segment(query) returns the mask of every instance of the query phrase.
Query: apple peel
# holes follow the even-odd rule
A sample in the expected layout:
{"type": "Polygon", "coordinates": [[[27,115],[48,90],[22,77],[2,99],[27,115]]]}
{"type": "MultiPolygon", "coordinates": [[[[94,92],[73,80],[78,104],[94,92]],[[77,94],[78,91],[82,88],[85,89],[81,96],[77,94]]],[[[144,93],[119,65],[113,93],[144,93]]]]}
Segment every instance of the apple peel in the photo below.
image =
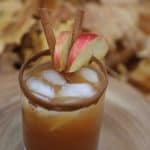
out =
{"type": "Polygon", "coordinates": [[[70,51],[70,53],[68,59],[67,67],[69,72],[74,72],[76,71],[83,66],[88,64],[92,57],[94,56],[99,60],[103,59],[105,55],[106,55],[108,50],[108,46],[104,38],[95,34],[88,33],[84,33],[79,36],[74,43],[70,51]]]}
{"type": "Polygon", "coordinates": [[[70,31],[65,31],[61,32],[58,38],[57,37],[55,49],[53,55],[53,60],[55,68],[60,71],[64,70],[66,68],[67,58],[68,60],[68,55],[71,45],[71,43],[72,35],[70,31]]]}

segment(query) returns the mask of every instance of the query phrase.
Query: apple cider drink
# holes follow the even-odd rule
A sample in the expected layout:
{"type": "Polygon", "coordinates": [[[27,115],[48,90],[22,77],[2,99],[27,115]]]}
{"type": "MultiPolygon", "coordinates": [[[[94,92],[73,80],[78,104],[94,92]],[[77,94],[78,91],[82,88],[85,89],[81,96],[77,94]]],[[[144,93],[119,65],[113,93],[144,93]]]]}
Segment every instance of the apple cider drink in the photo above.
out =
{"type": "MultiPolygon", "coordinates": [[[[23,123],[24,139],[25,147],[29,150],[78,150],[96,150],[102,118],[104,102],[104,93],[99,97],[99,93],[102,89],[104,80],[99,72],[99,68],[95,68],[91,66],[84,67],[73,73],[60,73],[50,67],[50,63],[44,64],[37,67],[26,75],[25,83],[32,94],[40,98],[44,101],[49,102],[49,101],[60,104],[65,104],[68,108],[68,110],[63,110],[63,107],[58,108],[49,110],[41,106],[37,106],[31,103],[29,99],[24,96],[21,97],[23,110],[23,123]],[[70,110],[68,105],[78,105],[78,109],[74,109],[70,110]],[[88,106],[86,106],[86,101],[90,100],[92,103],[88,106]],[[79,106],[85,103],[85,106],[79,106]]],[[[31,99],[33,97],[28,97],[31,99]]]]}
{"type": "Polygon", "coordinates": [[[97,148],[102,120],[104,105],[104,100],[107,83],[107,78],[104,65],[100,61],[104,56],[107,50],[106,44],[102,38],[95,34],[89,33],[80,34],[76,40],[72,43],[70,30],[61,33],[56,42],[53,51],[47,50],[41,52],[32,57],[25,63],[23,65],[20,71],[19,76],[20,87],[22,91],[21,97],[22,107],[24,144],[25,150],[97,150],[97,148]],[[44,59],[44,57],[49,57],[51,59],[44,59]]]}

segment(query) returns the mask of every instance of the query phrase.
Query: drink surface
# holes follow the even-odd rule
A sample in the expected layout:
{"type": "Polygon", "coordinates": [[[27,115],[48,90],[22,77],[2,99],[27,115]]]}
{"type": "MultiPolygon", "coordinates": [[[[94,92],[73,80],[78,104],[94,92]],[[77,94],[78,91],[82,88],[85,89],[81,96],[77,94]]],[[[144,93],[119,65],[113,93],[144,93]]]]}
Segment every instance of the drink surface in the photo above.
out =
{"type": "Polygon", "coordinates": [[[73,102],[72,99],[76,98],[76,102],[78,102],[81,100],[94,97],[97,93],[98,95],[101,85],[100,75],[98,73],[94,68],[90,67],[84,67],[82,68],[78,71],[74,73],[61,73],[57,71],[52,68],[50,68],[50,64],[46,64],[37,67],[32,71],[29,74],[29,75],[26,80],[26,83],[28,87],[34,95],[38,96],[44,100],[49,101],[53,100],[53,99],[57,100],[61,103],[69,103],[73,102]]]}
{"type": "MultiPolygon", "coordinates": [[[[39,106],[33,106],[25,96],[22,96],[23,114],[23,120],[24,140],[27,150],[76,150],[96,150],[97,145],[99,136],[99,132],[102,118],[104,101],[102,96],[98,103],[90,106],[86,108],[79,109],[79,110],[63,112],[63,111],[57,112],[59,111],[47,110],[39,106]]],[[[60,103],[78,103],[82,100],[92,99],[96,94],[98,94],[102,86],[101,77],[99,73],[96,69],[91,66],[81,68],[81,69],[74,73],[60,73],[50,67],[48,63],[37,67],[33,69],[27,75],[25,80],[28,87],[35,96],[39,97],[45,101],[52,101],[54,100],[60,103]]]]}

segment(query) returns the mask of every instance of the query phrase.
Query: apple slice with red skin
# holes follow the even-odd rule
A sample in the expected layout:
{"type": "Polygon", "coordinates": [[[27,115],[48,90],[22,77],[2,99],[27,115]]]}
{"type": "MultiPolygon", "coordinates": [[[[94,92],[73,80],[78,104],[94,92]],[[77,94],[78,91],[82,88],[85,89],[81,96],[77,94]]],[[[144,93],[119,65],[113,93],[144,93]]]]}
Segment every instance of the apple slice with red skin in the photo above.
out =
{"type": "Polygon", "coordinates": [[[76,71],[83,66],[88,64],[92,56],[94,56],[98,59],[101,60],[106,54],[108,50],[108,46],[106,42],[103,37],[97,35],[92,33],[84,33],[78,36],[78,37],[73,44],[73,45],[70,51],[68,58],[67,67],[69,71],[70,72],[74,72],[76,71]]]}
{"type": "Polygon", "coordinates": [[[53,61],[54,65],[57,70],[61,71],[65,69],[68,57],[69,49],[70,51],[71,43],[72,35],[70,31],[65,31],[61,32],[59,36],[56,40],[56,44],[55,49],[53,53],[53,61]]]}

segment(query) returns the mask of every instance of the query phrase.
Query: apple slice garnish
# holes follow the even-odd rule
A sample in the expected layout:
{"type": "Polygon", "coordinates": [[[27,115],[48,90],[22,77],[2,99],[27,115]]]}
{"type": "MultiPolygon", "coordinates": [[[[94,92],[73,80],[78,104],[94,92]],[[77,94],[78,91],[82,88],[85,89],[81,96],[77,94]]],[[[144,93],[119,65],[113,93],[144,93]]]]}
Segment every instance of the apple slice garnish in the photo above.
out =
{"type": "Polygon", "coordinates": [[[106,41],[102,37],[92,33],[84,33],[77,37],[77,38],[73,44],[73,45],[70,51],[68,58],[67,67],[69,71],[70,72],[74,72],[76,71],[83,66],[88,64],[93,55],[94,56],[98,59],[101,60],[106,54],[108,50],[108,47],[106,41]]]}
{"type": "Polygon", "coordinates": [[[68,57],[68,55],[71,44],[72,35],[70,31],[63,31],[63,33],[62,31],[56,41],[56,44],[55,49],[53,55],[53,59],[54,65],[57,70],[61,71],[65,69],[68,57]]]}
{"type": "Polygon", "coordinates": [[[68,31],[61,32],[59,37],[55,41],[55,36],[51,27],[51,23],[49,20],[48,11],[44,8],[39,10],[41,11],[40,12],[41,20],[44,30],[49,47],[51,51],[52,56],[53,64],[56,70],[61,71],[66,71],[66,67],[68,72],[69,69],[69,72],[73,72],[79,69],[83,66],[89,63],[89,62],[92,58],[94,56],[100,60],[101,59],[106,55],[108,48],[105,40],[101,37],[95,34],[89,33],[79,34],[81,33],[81,29],[83,17],[83,13],[82,11],[78,11],[76,15],[72,32],[68,31]]]}

